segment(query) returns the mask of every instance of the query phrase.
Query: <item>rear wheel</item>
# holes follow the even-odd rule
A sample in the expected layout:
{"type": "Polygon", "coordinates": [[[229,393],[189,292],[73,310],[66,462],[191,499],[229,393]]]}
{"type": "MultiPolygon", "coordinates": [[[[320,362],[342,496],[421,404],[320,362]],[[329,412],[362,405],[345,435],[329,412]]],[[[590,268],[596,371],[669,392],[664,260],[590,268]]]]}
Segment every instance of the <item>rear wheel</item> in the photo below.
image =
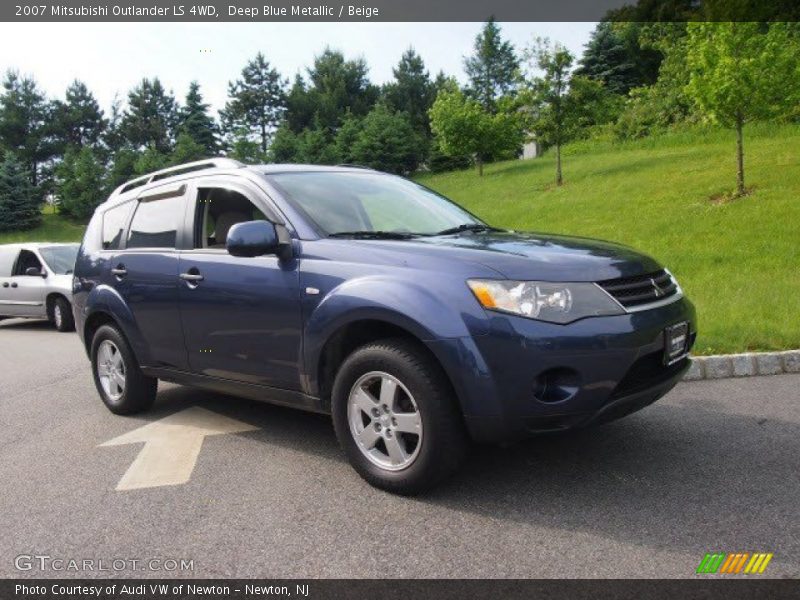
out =
{"type": "Polygon", "coordinates": [[[95,332],[91,348],[91,359],[95,385],[105,405],[115,414],[126,415],[144,411],[150,408],[155,400],[157,389],[157,379],[144,375],[141,370],[125,338],[114,325],[103,325],[95,332]]]}
{"type": "Polygon", "coordinates": [[[58,331],[63,332],[74,331],[74,320],[70,304],[65,298],[56,298],[53,304],[52,311],[52,321],[58,331]]]}
{"type": "Polygon", "coordinates": [[[366,345],[352,353],[342,364],[333,386],[332,411],[337,437],[354,469],[371,485],[399,494],[416,494],[435,485],[455,471],[466,454],[467,438],[450,385],[440,367],[421,346],[404,339],[391,339],[366,345]]]}

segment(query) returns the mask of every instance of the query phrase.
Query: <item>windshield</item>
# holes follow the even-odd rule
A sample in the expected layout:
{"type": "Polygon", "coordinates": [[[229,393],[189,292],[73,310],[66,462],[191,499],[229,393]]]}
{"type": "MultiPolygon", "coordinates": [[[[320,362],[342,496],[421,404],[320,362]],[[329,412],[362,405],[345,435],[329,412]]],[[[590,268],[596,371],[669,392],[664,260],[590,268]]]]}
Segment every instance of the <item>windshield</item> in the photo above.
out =
{"type": "Polygon", "coordinates": [[[447,199],[415,183],[399,177],[369,172],[338,172],[329,171],[282,173],[267,176],[270,182],[278,188],[289,202],[312,222],[322,235],[374,232],[379,233],[421,235],[433,235],[445,230],[464,225],[482,225],[481,221],[447,199]]]}
{"type": "Polygon", "coordinates": [[[39,248],[39,252],[49,268],[54,274],[72,274],[74,267],[79,247],[76,243],[75,245],[52,246],[39,248]]]}

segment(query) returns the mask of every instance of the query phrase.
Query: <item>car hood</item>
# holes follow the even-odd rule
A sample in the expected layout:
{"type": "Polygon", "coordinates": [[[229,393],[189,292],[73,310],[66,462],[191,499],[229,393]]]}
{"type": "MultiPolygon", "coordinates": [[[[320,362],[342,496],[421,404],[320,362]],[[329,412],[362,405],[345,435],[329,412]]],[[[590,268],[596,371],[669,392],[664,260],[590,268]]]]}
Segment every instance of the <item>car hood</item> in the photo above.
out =
{"type": "Polygon", "coordinates": [[[503,231],[482,233],[468,233],[451,236],[420,237],[408,242],[387,241],[382,243],[397,249],[401,244],[406,252],[425,254],[435,251],[441,256],[481,264],[510,279],[558,281],[599,281],[654,272],[662,268],[655,260],[624,245],[586,238],[544,234],[503,231]]]}

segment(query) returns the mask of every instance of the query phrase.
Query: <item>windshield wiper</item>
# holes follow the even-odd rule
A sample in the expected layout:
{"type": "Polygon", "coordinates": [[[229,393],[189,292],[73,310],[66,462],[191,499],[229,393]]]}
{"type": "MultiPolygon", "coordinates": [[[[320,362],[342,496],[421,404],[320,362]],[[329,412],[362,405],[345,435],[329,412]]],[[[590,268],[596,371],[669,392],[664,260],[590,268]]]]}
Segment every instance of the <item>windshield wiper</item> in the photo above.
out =
{"type": "Polygon", "coordinates": [[[477,223],[466,223],[451,228],[445,229],[434,234],[438,236],[455,234],[468,231],[475,232],[495,231],[496,228],[483,224],[477,223]]]}
{"type": "Polygon", "coordinates": [[[329,238],[344,238],[367,239],[404,240],[413,238],[417,234],[391,231],[364,231],[354,231],[336,232],[328,235],[329,238]]]}

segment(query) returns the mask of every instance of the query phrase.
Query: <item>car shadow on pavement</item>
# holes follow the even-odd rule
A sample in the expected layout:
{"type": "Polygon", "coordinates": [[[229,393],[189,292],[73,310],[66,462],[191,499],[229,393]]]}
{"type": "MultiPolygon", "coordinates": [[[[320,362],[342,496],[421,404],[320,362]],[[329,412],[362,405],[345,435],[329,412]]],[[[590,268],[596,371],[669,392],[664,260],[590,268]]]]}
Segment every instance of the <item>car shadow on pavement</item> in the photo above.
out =
{"type": "MultiPolygon", "coordinates": [[[[712,549],[779,552],[788,557],[800,554],[800,531],[797,518],[797,500],[800,496],[800,424],[786,420],[761,418],[713,410],[661,403],[614,423],[571,433],[539,437],[507,447],[476,446],[458,475],[419,498],[387,498],[387,502],[418,502],[430,509],[472,513],[508,522],[572,530],[665,550],[706,552],[712,549]],[[713,538],[697,539],[696,531],[713,532],[713,538]]],[[[236,434],[263,443],[313,455],[338,463],[345,463],[328,417],[192,389],[171,386],[160,391],[157,404],[144,420],[156,420],[195,404],[257,426],[260,430],[236,434]]],[[[363,494],[383,494],[360,482],[363,494]]]]}

